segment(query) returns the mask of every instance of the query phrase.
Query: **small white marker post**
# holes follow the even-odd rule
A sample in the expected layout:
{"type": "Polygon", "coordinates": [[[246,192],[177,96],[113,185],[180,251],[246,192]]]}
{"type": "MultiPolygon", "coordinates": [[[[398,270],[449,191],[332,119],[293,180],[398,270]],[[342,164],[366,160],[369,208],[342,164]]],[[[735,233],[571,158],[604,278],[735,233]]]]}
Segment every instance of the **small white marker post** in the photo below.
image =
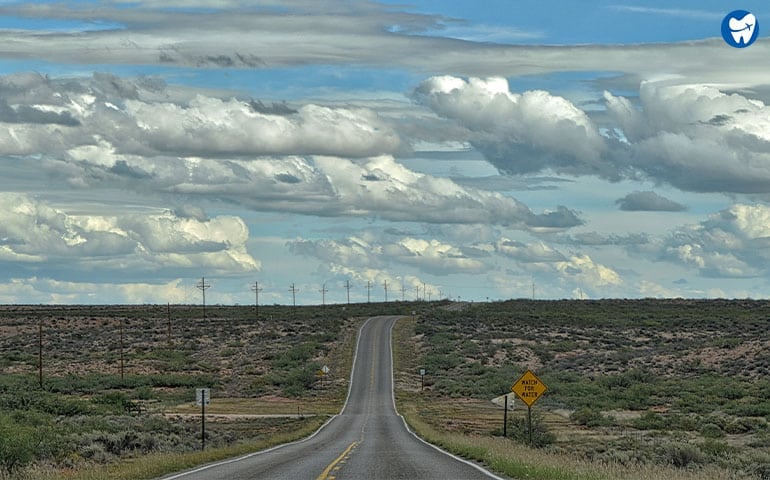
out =
{"type": "Polygon", "coordinates": [[[421,391],[425,390],[424,389],[424,377],[426,373],[426,370],[423,368],[420,369],[421,383],[421,391]]]}

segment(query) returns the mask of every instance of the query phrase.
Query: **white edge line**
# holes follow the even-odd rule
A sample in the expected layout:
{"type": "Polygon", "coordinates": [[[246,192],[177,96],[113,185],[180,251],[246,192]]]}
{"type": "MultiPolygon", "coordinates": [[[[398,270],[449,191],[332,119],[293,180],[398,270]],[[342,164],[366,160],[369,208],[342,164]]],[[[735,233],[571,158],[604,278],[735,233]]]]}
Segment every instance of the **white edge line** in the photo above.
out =
{"type": "Polygon", "coordinates": [[[395,384],[393,362],[393,351],[392,344],[393,336],[392,331],[398,319],[396,319],[390,327],[389,336],[390,349],[391,353],[390,357],[391,369],[391,378],[392,386],[391,393],[394,411],[402,419],[404,426],[408,432],[421,442],[446,455],[460,462],[473,467],[489,477],[498,480],[505,480],[504,478],[498,476],[479,465],[455,455],[423,439],[410,429],[404,417],[397,411],[395,400],[395,384]]]}
{"type": "MultiPolygon", "coordinates": [[[[220,466],[245,460],[255,456],[264,454],[286,447],[308,441],[316,436],[336,418],[341,414],[338,413],[330,418],[311,435],[302,439],[296,441],[275,446],[268,449],[247,454],[242,456],[221,461],[205,465],[192,470],[179,473],[168,476],[160,477],[159,480],[172,480],[220,466]]],[[[352,384],[361,337],[361,332],[366,325],[373,317],[369,317],[361,326],[358,331],[357,338],[356,347],[353,358],[347,396],[340,413],[344,411],[347,406],[350,397],[352,384]]],[[[391,345],[391,372],[392,370],[392,343],[391,345]]]]}

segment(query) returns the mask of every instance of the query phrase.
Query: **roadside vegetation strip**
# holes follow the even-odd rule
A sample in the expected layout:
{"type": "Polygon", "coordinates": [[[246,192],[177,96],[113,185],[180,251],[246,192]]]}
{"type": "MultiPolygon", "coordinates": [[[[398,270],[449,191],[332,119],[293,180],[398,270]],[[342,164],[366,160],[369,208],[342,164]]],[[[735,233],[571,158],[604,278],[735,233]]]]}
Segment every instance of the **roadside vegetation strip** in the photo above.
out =
{"type": "MultiPolygon", "coordinates": [[[[715,466],[704,466],[692,469],[675,468],[671,466],[648,464],[624,464],[610,460],[600,460],[592,461],[564,451],[563,446],[552,450],[535,449],[511,440],[490,435],[460,433],[435,426],[436,418],[445,418],[446,410],[435,406],[454,401],[445,397],[439,398],[430,392],[419,393],[420,381],[416,373],[421,365],[415,342],[415,320],[404,316],[395,326],[393,332],[394,365],[396,378],[396,400],[399,413],[403,415],[412,430],[423,439],[453,454],[485,464],[493,472],[519,479],[558,480],[588,480],[617,479],[640,480],[687,480],[704,479],[723,480],[755,477],[715,466]]],[[[450,419],[456,424],[473,418],[474,412],[458,410],[461,417],[450,419]]]]}
{"type": "Polygon", "coordinates": [[[58,480],[62,479],[75,480],[140,480],[151,479],[188,469],[204,464],[239,456],[269,448],[286,443],[299,440],[311,434],[328,420],[328,416],[320,416],[305,419],[299,428],[274,434],[263,440],[203,451],[183,453],[161,453],[126,459],[114,464],[95,466],[72,472],[64,472],[60,470],[49,470],[39,467],[27,474],[38,480],[58,480]]]}
{"type": "Polygon", "coordinates": [[[159,471],[178,470],[216,458],[232,456],[299,438],[281,439],[276,435],[304,430],[299,437],[312,433],[331,415],[339,413],[345,398],[359,325],[378,305],[318,308],[265,307],[260,321],[254,321],[252,307],[214,307],[207,322],[198,321],[199,308],[173,307],[173,331],[169,339],[167,309],[141,306],[53,308],[41,313],[34,307],[18,307],[0,318],[0,428],[0,480],[72,478],[150,478],[156,475],[155,463],[173,465],[159,471]],[[200,422],[192,394],[199,387],[211,387],[213,399],[206,412],[229,416],[212,420],[207,431],[207,452],[198,453],[200,422]],[[37,356],[19,354],[38,335],[37,322],[44,324],[45,355],[55,352],[44,363],[43,389],[38,386],[37,356]],[[122,324],[125,347],[125,376],[118,375],[117,331],[122,324]],[[251,417],[259,413],[287,415],[281,418],[251,417]],[[330,373],[321,379],[316,373],[326,364],[330,373]],[[5,454],[3,445],[14,445],[12,455],[5,454]],[[306,415],[318,415],[318,420],[309,420],[306,415]]]}

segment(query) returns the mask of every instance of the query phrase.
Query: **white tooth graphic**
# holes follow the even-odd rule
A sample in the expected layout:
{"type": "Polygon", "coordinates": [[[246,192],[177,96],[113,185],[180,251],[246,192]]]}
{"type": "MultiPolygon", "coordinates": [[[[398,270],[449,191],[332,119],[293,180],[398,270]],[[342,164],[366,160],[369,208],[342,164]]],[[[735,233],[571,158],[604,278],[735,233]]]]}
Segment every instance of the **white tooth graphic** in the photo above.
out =
{"type": "Polygon", "coordinates": [[[754,15],[749,13],[742,18],[743,19],[730,18],[729,23],[729,27],[732,36],[736,44],[747,44],[751,41],[756,23],[756,19],[754,15]]]}

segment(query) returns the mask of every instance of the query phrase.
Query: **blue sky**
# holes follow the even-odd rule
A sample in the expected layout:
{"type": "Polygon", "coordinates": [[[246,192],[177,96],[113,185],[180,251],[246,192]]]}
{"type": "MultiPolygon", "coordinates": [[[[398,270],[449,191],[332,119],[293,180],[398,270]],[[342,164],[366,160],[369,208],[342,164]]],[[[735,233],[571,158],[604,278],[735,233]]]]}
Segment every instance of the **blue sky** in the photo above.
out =
{"type": "Polygon", "coordinates": [[[296,284],[299,304],[319,303],[324,284],[328,302],[343,302],[349,281],[353,300],[380,299],[388,282],[390,300],[448,297],[477,300],[530,297],[534,283],[537,298],[668,297],[766,297],[770,267],[770,72],[763,20],[770,17],[766,3],[562,1],[408,2],[187,0],[115,2],[4,2],[0,7],[0,166],[4,173],[0,179],[0,301],[8,303],[197,303],[196,284],[203,275],[213,285],[206,298],[213,303],[251,303],[250,285],[259,280],[264,303],[290,303],[289,285],[296,284]],[[726,13],[739,8],[751,11],[760,22],[760,39],[747,49],[734,49],[721,40],[720,25],[726,13]]]}

